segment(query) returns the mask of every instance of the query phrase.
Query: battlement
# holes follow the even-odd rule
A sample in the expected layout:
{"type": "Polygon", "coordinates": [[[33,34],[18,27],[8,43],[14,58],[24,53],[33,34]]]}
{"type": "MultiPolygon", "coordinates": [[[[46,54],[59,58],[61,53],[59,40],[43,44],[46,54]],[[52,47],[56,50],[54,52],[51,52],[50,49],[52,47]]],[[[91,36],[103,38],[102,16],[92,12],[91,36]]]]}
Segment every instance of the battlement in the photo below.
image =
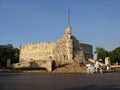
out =
{"type": "Polygon", "coordinates": [[[22,49],[24,49],[30,47],[28,48],[32,48],[36,46],[36,47],[39,46],[37,47],[42,46],[44,47],[45,46],[49,46],[51,43],[51,45],[55,43],[56,42],[33,42],[35,43],[24,44],[19,47],[22,49]]]}

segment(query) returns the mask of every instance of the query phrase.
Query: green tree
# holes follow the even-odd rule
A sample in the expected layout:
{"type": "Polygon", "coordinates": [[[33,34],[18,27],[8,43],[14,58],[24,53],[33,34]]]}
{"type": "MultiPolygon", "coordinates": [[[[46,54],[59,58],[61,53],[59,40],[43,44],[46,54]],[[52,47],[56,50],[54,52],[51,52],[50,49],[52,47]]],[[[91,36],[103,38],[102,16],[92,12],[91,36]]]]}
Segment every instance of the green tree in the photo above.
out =
{"type": "Polygon", "coordinates": [[[97,54],[97,59],[102,59],[104,62],[105,57],[110,57],[111,61],[111,63],[119,62],[120,64],[120,47],[115,48],[113,51],[108,51],[103,48],[97,47],[95,52],[93,52],[97,54]]]}
{"type": "Polygon", "coordinates": [[[0,61],[3,66],[6,66],[7,61],[8,57],[11,61],[11,64],[15,63],[19,61],[19,49],[17,48],[15,48],[11,45],[13,44],[9,44],[5,45],[0,45],[0,61]]]}
{"type": "Polygon", "coordinates": [[[97,54],[97,60],[100,59],[104,60],[102,61],[104,62],[105,57],[109,56],[109,53],[111,53],[107,51],[103,48],[97,47],[95,52],[93,52],[97,54]]]}
{"type": "Polygon", "coordinates": [[[111,62],[116,63],[114,62],[119,62],[120,64],[120,47],[118,47],[112,51],[110,57],[111,58],[111,62]]]}

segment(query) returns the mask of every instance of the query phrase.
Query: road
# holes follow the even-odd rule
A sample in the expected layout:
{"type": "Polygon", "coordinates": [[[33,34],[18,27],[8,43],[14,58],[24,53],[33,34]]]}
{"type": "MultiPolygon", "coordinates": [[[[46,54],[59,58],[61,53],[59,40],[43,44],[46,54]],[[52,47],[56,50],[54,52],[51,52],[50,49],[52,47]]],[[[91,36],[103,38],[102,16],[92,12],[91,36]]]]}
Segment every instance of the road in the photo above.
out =
{"type": "Polygon", "coordinates": [[[0,90],[120,90],[120,73],[113,73],[95,74],[58,74],[36,73],[30,74],[32,73],[0,73],[0,90]]]}

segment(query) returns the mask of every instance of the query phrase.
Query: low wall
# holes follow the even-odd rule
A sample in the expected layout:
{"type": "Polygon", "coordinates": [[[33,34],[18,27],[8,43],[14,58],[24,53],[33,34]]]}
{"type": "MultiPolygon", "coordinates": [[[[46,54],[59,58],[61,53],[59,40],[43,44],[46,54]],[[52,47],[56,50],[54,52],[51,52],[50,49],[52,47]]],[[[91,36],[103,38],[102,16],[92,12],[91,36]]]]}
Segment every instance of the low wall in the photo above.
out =
{"type": "Polygon", "coordinates": [[[48,60],[33,60],[29,62],[22,62],[11,65],[14,67],[12,68],[42,68],[42,67],[47,69],[48,71],[52,71],[52,61],[48,60]]]}

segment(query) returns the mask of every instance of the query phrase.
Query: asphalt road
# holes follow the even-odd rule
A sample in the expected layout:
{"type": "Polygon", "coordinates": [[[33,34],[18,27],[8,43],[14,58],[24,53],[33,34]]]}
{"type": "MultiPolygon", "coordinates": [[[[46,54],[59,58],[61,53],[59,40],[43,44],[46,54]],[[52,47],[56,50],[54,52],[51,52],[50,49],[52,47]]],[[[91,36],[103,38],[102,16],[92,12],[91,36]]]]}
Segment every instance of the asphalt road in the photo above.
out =
{"type": "Polygon", "coordinates": [[[0,73],[0,90],[120,90],[120,73],[113,73],[95,74],[46,74],[36,73],[32,74],[28,73],[0,73]]]}

